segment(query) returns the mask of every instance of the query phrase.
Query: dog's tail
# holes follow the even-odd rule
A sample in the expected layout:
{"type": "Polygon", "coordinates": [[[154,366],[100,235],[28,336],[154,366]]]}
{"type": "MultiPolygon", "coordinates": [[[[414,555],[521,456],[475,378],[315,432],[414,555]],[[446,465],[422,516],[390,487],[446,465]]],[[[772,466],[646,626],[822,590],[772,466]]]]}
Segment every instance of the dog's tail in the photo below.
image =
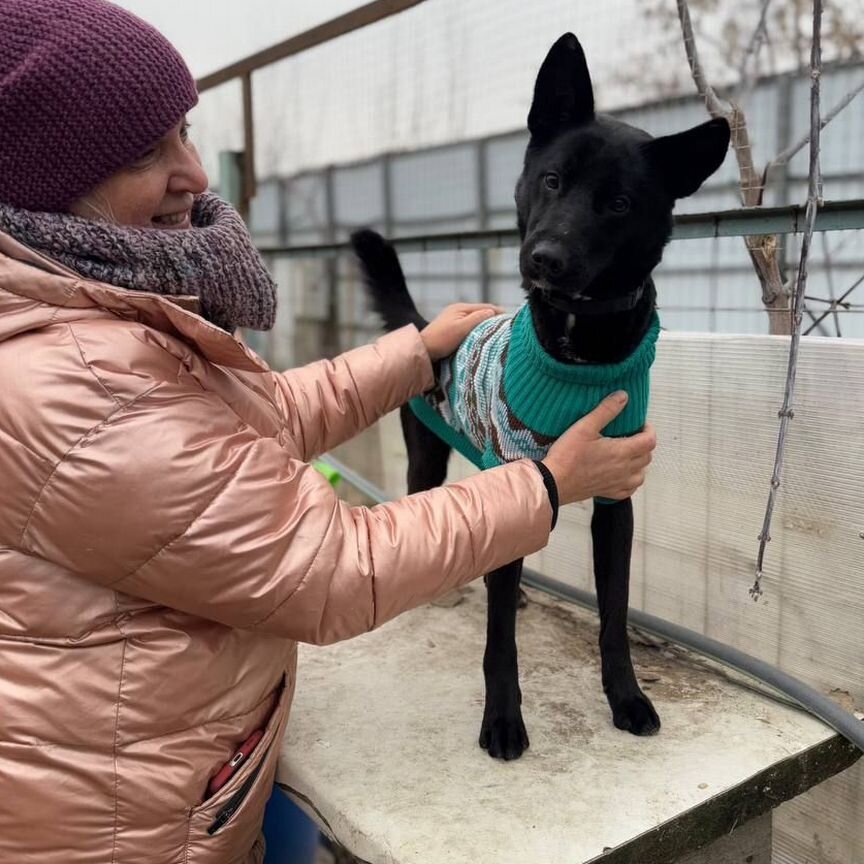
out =
{"type": "Polygon", "coordinates": [[[352,234],[350,240],[351,245],[360,262],[360,267],[373,307],[383,320],[386,330],[390,331],[412,323],[420,330],[428,323],[419,313],[409,293],[403,272],[395,249],[379,234],[369,229],[362,229],[352,234]]]}

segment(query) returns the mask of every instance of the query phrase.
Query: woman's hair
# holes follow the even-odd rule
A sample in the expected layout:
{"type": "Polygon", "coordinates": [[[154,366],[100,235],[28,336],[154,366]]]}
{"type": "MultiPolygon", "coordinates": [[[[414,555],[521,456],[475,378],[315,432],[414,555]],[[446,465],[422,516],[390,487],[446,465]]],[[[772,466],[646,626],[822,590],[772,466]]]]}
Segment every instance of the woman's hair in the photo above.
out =
{"type": "Polygon", "coordinates": [[[77,202],[77,209],[84,209],[88,211],[86,215],[78,214],[95,221],[100,221],[113,224],[120,224],[109,201],[99,190],[94,190],[77,202]]]}
{"type": "Polygon", "coordinates": [[[198,101],[195,80],[177,51],[157,30],[120,6],[101,0],[1,0],[0,5],[0,202],[34,211],[63,212],[110,176],[138,159],[175,126],[198,101]]]}

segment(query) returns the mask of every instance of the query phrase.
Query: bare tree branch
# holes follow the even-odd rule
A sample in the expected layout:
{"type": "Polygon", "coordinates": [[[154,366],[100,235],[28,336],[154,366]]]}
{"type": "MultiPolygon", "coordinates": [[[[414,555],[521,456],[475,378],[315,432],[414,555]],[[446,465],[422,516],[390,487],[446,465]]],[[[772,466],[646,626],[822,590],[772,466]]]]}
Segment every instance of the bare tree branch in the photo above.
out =
{"type": "MultiPolygon", "coordinates": [[[[737,102],[724,104],[707,81],[697,50],[687,0],[676,0],[679,20],[690,70],[698,91],[704,100],[709,113],[715,117],[723,117],[729,121],[732,147],[738,165],[742,204],[748,206],[761,206],[764,188],[764,176],[756,170],[745,114],[737,102]]],[[[788,293],[785,289],[779,267],[777,252],[777,237],[772,235],[755,235],[744,238],[744,242],[760,282],[763,302],[769,318],[769,329],[772,334],[790,333],[790,320],[786,310],[788,293]]]]}
{"type": "MultiPolygon", "coordinates": [[[[858,85],[847,93],[821,120],[819,130],[823,129],[864,90],[864,79],[858,85]]],[[[809,143],[812,132],[808,133],[784,150],[766,165],[764,174],[766,178],[771,167],[787,162],[809,143]]]]}
{"type": "Polygon", "coordinates": [[[794,415],[792,409],[806,289],[808,257],[821,193],[821,174],[819,157],[821,124],[820,103],[822,0],[813,0],[813,27],[810,66],[811,83],[809,172],[808,197],[805,214],[806,225],[802,242],[797,278],[796,289],[793,295],[793,328],[791,336],[785,393],[783,405],[779,413],[780,425],[768,500],[762,530],[759,536],[759,546],[754,584],[750,590],[750,596],[757,601],[763,592],[761,585],[764,573],[764,558],[767,544],[770,540],[770,529],[777,491],[780,486],[788,424],[794,415]]]}
{"type": "Polygon", "coordinates": [[[703,99],[710,114],[714,117],[728,117],[731,111],[729,107],[725,106],[707,80],[700,60],[695,42],[694,33],[687,0],[676,0],[679,18],[681,25],[686,54],[693,78],[700,95],[703,99]]]}

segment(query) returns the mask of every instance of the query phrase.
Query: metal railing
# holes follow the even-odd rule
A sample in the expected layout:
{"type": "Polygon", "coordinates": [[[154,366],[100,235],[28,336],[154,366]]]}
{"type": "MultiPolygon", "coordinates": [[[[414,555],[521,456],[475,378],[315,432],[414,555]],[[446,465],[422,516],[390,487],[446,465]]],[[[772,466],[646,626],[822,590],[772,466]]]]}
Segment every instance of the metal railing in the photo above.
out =
{"type": "MultiPolygon", "coordinates": [[[[672,239],[708,239],[722,237],[800,233],[803,227],[804,207],[796,205],[779,207],[755,207],[679,215],[675,217],[672,239]]],[[[425,252],[447,250],[489,249],[519,246],[519,235],[516,229],[460,231],[391,238],[393,245],[401,252],[425,252]]],[[[864,229],[864,198],[845,201],[825,202],[817,214],[815,230],[822,231],[864,229]]],[[[318,257],[344,253],[350,249],[346,241],[314,244],[259,245],[261,253],[291,257],[318,257]]]]}
{"type": "Polygon", "coordinates": [[[244,136],[243,183],[240,206],[241,212],[245,212],[256,188],[255,154],[255,133],[253,109],[253,89],[252,76],[254,72],[349,33],[390,17],[425,2],[425,0],[374,0],[346,13],[244,58],[198,79],[197,88],[200,93],[237,79],[242,83],[242,109],[244,136]]]}

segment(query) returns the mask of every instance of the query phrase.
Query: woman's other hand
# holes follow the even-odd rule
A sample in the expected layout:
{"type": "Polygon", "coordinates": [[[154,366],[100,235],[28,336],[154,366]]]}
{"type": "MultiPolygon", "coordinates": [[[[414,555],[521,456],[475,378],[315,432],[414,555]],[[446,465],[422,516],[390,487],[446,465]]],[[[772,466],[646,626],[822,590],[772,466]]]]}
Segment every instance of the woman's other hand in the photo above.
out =
{"type": "Polygon", "coordinates": [[[503,308],[490,304],[457,303],[448,306],[419,333],[433,362],[444,358],[454,353],[472,329],[485,320],[504,312],[503,308]]]}
{"type": "Polygon", "coordinates": [[[648,422],[640,433],[626,438],[606,438],[601,432],[624,408],[628,401],[626,393],[620,392],[608,396],[591,412],[564,432],[551,447],[543,461],[554,477],[558,489],[559,501],[562,505],[595,497],[622,500],[631,496],[644,483],[646,471],[652,460],[652,453],[656,445],[656,434],[652,425],[648,422]]]}

